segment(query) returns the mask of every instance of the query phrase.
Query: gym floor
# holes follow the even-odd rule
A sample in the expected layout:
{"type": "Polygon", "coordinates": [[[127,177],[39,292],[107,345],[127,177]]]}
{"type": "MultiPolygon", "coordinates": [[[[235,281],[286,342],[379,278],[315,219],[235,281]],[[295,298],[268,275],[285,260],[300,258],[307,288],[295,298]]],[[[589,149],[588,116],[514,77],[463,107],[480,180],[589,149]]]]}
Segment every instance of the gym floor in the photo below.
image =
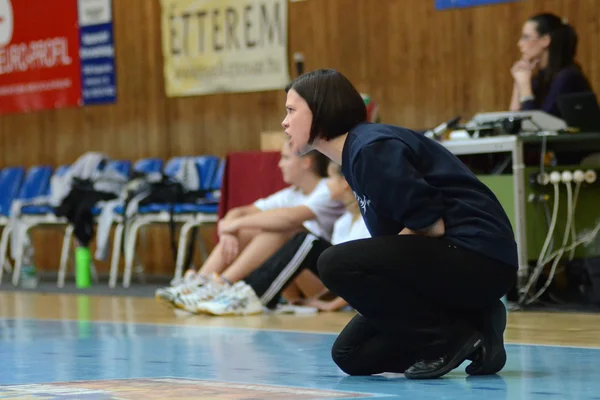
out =
{"type": "Polygon", "coordinates": [[[348,313],[309,315],[267,315],[223,318],[183,315],[150,298],[12,292],[0,292],[0,399],[330,399],[340,398],[435,399],[600,399],[600,314],[510,312],[506,335],[509,360],[504,370],[495,377],[467,377],[463,365],[442,379],[426,381],[409,381],[401,375],[385,374],[369,377],[348,377],[332,363],[329,352],[336,335],[354,314],[348,313]]]}

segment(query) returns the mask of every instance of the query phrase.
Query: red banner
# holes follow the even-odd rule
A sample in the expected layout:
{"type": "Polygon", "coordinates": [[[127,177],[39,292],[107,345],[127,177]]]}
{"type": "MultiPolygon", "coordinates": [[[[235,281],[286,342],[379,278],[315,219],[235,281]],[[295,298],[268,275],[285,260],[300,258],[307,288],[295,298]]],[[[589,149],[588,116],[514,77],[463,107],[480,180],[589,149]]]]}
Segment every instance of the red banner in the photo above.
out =
{"type": "Polygon", "coordinates": [[[0,0],[0,114],[82,105],[81,82],[80,73],[78,11],[77,0],[0,0]]]}

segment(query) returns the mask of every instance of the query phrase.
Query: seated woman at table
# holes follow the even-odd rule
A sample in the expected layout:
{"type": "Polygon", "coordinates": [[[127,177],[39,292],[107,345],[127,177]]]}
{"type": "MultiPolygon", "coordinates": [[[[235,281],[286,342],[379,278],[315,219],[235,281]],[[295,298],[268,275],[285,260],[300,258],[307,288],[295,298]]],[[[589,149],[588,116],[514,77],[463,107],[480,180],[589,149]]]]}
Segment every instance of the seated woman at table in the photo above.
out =
{"type": "Polygon", "coordinates": [[[558,16],[548,13],[544,13],[532,17],[523,25],[521,38],[517,42],[523,57],[513,65],[511,72],[514,80],[513,93],[510,107],[510,111],[518,111],[541,110],[558,117],[562,117],[556,101],[558,97],[564,94],[591,91],[591,87],[588,80],[580,67],[575,61],[578,39],[575,30],[558,16]]]}

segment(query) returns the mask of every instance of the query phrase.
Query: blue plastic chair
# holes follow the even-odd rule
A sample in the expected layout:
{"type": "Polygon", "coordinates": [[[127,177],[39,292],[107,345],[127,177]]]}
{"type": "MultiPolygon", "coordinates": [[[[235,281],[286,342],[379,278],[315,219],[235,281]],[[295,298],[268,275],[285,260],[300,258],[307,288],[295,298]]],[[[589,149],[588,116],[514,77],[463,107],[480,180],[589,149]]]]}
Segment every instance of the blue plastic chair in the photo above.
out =
{"type": "Polygon", "coordinates": [[[110,170],[113,169],[127,177],[129,177],[131,173],[131,161],[125,160],[112,160],[107,163],[107,164],[106,168],[110,170]]]}
{"type": "Polygon", "coordinates": [[[156,173],[161,171],[163,167],[163,160],[159,158],[148,158],[144,159],[140,159],[135,163],[133,168],[135,172],[148,174],[152,173],[156,173]]]}
{"type": "Polygon", "coordinates": [[[201,185],[201,189],[207,191],[207,195],[205,200],[199,203],[179,204],[174,207],[175,213],[193,213],[216,214],[218,210],[219,197],[215,196],[215,192],[220,191],[223,178],[225,164],[225,160],[216,160],[212,159],[209,164],[205,164],[199,168],[204,168],[205,179],[203,184],[201,185]]]}
{"type": "Polygon", "coordinates": [[[48,166],[34,166],[29,169],[22,186],[17,197],[18,200],[27,201],[45,195],[49,190],[50,184],[50,180],[52,173],[52,167],[48,166]]]}
{"type": "MultiPolygon", "coordinates": [[[[112,160],[107,163],[106,169],[113,170],[123,175],[128,179],[131,175],[131,161],[125,160],[112,160]]],[[[96,217],[102,212],[101,208],[97,206],[92,208],[92,215],[96,217]]]]}
{"type": "MultiPolygon", "coordinates": [[[[26,216],[36,216],[49,215],[54,216],[55,214],[53,209],[50,205],[46,204],[40,205],[27,205],[21,208],[21,215],[26,216]]],[[[45,197],[50,196],[51,190],[51,178],[48,178],[47,185],[44,182],[44,190],[33,197],[45,197]]],[[[54,173],[54,176],[62,176],[69,170],[69,165],[63,165],[58,167],[54,173]]]]}
{"type": "MultiPolygon", "coordinates": [[[[30,167],[22,184],[18,194],[14,200],[18,200],[23,202],[27,202],[46,195],[50,186],[50,180],[52,173],[52,167],[44,165],[30,167]]],[[[0,250],[1,256],[0,265],[4,265],[7,256],[8,246],[10,239],[11,231],[8,227],[4,229],[0,246],[0,250]]],[[[18,286],[20,275],[20,271],[22,263],[23,247],[14,250],[17,255],[15,262],[15,268],[12,277],[12,282],[14,286],[18,286]]],[[[38,207],[36,206],[25,206],[20,209],[22,215],[24,210],[26,211],[31,207],[38,207]]]]}
{"type": "Polygon", "coordinates": [[[21,167],[9,167],[4,169],[0,173],[0,216],[9,218],[10,213],[10,209],[13,201],[18,195],[25,176],[25,168],[21,167]]]}
{"type": "MultiPolygon", "coordinates": [[[[117,275],[120,256],[120,248],[123,241],[123,237],[124,225],[123,218],[125,210],[123,206],[120,205],[115,207],[113,211],[117,216],[117,224],[113,240],[113,251],[111,259],[111,264],[109,278],[109,287],[114,288],[116,284],[117,275]]],[[[133,167],[134,172],[145,174],[150,174],[159,173],[162,171],[164,162],[159,158],[147,158],[145,159],[141,159],[136,162],[133,167]]]]}
{"type": "MultiPolygon", "coordinates": [[[[132,218],[131,228],[127,230],[127,234],[125,238],[125,270],[123,280],[123,287],[129,287],[131,280],[131,276],[137,242],[138,230],[145,225],[156,224],[163,224],[171,222],[171,208],[173,208],[173,220],[178,223],[185,223],[195,218],[197,211],[193,210],[194,203],[188,204],[175,204],[153,203],[138,207],[138,213],[132,218]]],[[[219,157],[208,155],[194,157],[195,164],[198,169],[199,181],[199,186],[200,190],[208,190],[213,183],[214,176],[219,166],[219,157]]],[[[174,157],[165,165],[164,174],[169,177],[174,177],[180,171],[188,157],[174,157]]],[[[113,262],[117,262],[118,253],[113,252],[113,262]]]]}
{"type": "MultiPolygon", "coordinates": [[[[216,223],[218,210],[219,196],[215,196],[214,192],[220,191],[222,184],[225,168],[225,160],[220,160],[217,165],[212,176],[205,189],[210,191],[207,197],[208,202],[195,204],[186,204],[178,205],[174,208],[179,212],[183,212],[192,213],[194,217],[185,222],[181,229],[179,239],[174,279],[176,281],[182,278],[184,265],[187,254],[187,244],[189,240],[189,235],[193,228],[209,223],[216,223]]],[[[201,240],[201,250],[205,260],[208,255],[204,243],[201,240]]]]}
{"type": "MultiPolygon", "coordinates": [[[[10,231],[7,227],[9,220],[12,203],[18,194],[25,176],[25,168],[21,167],[9,167],[0,171],[0,224],[3,228],[2,239],[0,239],[0,243],[3,243],[9,239],[10,231]]],[[[7,261],[6,254],[5,251],[0,258],[0,285],[1,283],[4,270],[11,271],[10,265],[7,261]]]]}

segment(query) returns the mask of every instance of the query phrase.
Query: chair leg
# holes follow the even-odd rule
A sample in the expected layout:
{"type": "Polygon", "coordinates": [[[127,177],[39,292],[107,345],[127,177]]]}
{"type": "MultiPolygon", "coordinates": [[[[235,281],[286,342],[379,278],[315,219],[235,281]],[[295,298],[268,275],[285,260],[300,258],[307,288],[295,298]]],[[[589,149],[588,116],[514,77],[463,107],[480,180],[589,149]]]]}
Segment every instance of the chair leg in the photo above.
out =
{"type": "Polygon", "coordinates": [[[145,226],[143,230],[142,228],[140,231],[140,244],[143,252],[145,252],[147,249],[148,240],[147,239],[147,230],[145,226]]]}
{"type": "Polygon", "coordinates": [[[132,274],[135,274],[136,278],[140,283],[145,284],[146,282],[145,271],[143,263],[140,256],[139,255],[137,251],[136,253],[133,264],[134,265],[132,274]]]}
{"type": "Polygon", "coordinates": [[[138,281],[143,284],[146,283],[144,266],[143,263],[143,257],[140,257],[140,252],[139,248],[141,247],[141,254],[147,254],[147,230],[148,226],[145,225],[139,229],[140,237],[140,244],[135,247],[134,259],[132,264],[133,268],[133,273],[138,281]]]}
{"type": "Polygon", "coordinates": [[[0,285],[2,282],[2,278],[5,267],[9,264],[8,259],[8,247],[10,239],[11,227],[9,226],[5,226],[2,233],[0,240],[0,285]]]}
{"type": "Polygon", "coordinates": [[[90,269],[92,281],[96,284],[100,281],[99,280],[96,267],[94,262],[93,259],[92,259],[90,263],[90,269]]]}
{"type": "MultiPolygon", "coordinates": [[[[94,284],[98,284],[100,281],[95,262],[95,254],[91,253],[91,261],[90,266],[92,279],[94,283],[94,284]]],[[[94,223],[97,228],[98,225],[98,219],[94,217],[94,223]]],[[[91,248],[90,251],[91,252],[91,248]]]]}
{"type": "Polygon", "coordinates": [[[175,282],[180,280],[183,274],[184,265],[186,257],[186,252],[189,234],[193,228],[200,224],[196,221],[189,221],[184,223],[180,231],[177,254],[175,270],[175,274],[173,279],[175,282]]]}
{"type": "MultiPolygon", "coordinates": [[[[19,247],[17,250],[17,256],[15,262],[15,267],[12,276],[12,282],[13,286],[17,287],[19,286],[20,276],[23,261],[25,246],[24,240],[19,240],[19,247]]],[[[23,236],[26,237],[29,232],[30,226],[24,225],[22,229],[24,231],[23,236]]]]}
{"type": "Polygon", "coordinates": [[[74,227],[70,224],[68,224],[65,230],[62,247],[60,262],[57,284],[58,288],[63,288],[65,283],[65,278],[68,266],[69,255],[73,236],[74,227]]]}
{"type": "Polygon", "coordinates": [[[135,253],[137,242],[138,231],[145,223],[139,220],[135,220],[131,225],[125,238],[125,267],[123,281],[123,287],[127,288],[130,286],[133,267],[135,257],[135,253]]]}
{"type": "Polygon", "coordinates": [[[11,263],[10,260],[6,259],[5,264],[4,262],[5,270],[8,273],[12,273],[13,268],[11,263]]]}
{"type": "Polygon", "coordinates": [[[200,235],[200,236],[198,239],[198,243],[199,251],[202,257],[202,262],[204,263],[207,259],[209,255],[208,252],[204,238],[200,235]]]}
{"type": "Polygon", "coordinates": [[[109,288],[115,288],[117,283],[118,269],[120,258],[124,227],[123,223],[119,223],[116,227],[114,235],[111,263],[109,281],[109,288]]]}

